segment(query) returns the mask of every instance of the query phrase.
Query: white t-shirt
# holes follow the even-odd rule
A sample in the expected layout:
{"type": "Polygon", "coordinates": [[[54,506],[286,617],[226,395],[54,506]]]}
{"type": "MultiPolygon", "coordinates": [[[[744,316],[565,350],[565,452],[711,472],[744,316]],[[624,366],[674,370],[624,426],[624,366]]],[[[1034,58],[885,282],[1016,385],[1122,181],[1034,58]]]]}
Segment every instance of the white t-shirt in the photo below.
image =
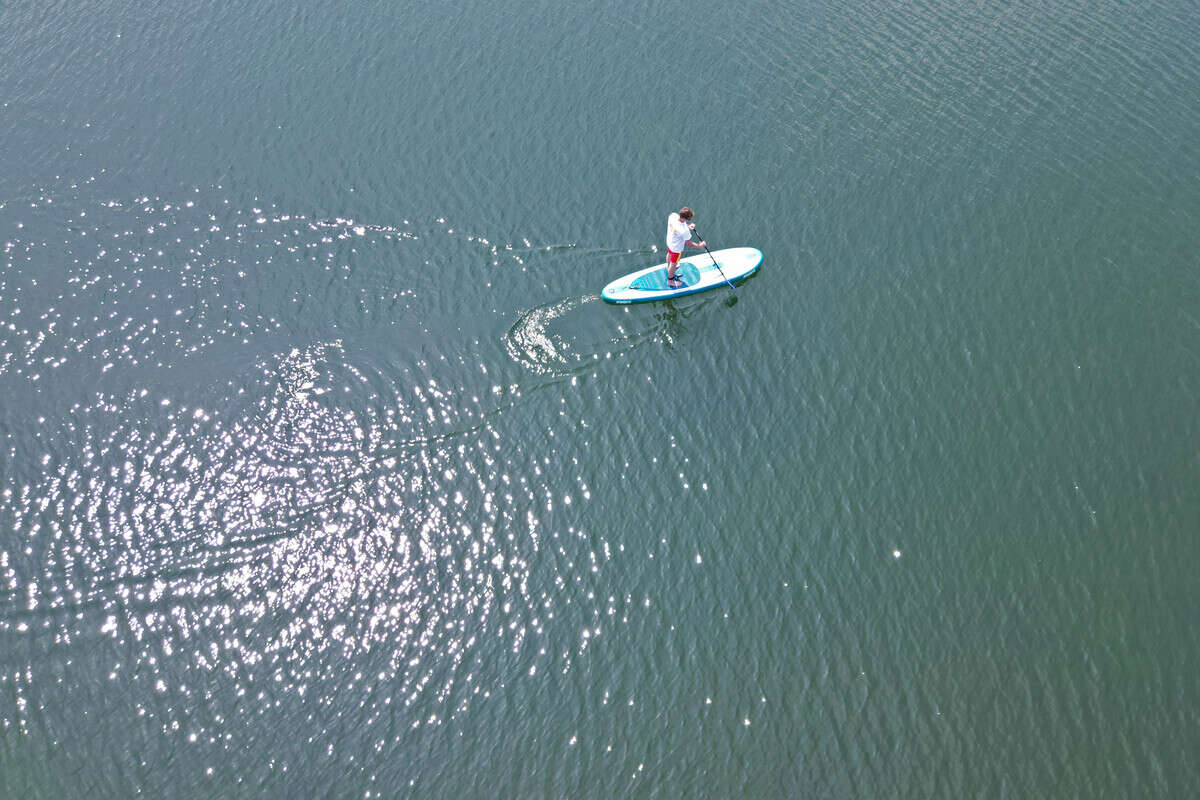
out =
{"type": "Polygon", "coordinates": [[[691,237],[691,231],[686,222],[682,220],[676,211],[669,215],[667,228],[666,243],[669,250],[675,253],[682,253],[691,237]]]}

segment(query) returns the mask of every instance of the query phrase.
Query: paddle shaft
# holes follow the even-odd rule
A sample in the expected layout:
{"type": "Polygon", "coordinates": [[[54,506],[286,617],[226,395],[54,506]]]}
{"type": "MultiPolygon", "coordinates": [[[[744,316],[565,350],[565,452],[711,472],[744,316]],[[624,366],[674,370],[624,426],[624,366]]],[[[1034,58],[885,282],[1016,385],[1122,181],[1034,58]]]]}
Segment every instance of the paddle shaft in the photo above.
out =
{"type": "MultiPolygon", "coordinates": [[[[737,290],[724,274],[715,258],[709,250],[705,242],[704,249],[710,256],[713,261],[714,265],[725,281],[736,294],[737,290]]],[[[693,225],[692,229],[701,240],[701,241],[705,241],[700,234],[693,225]]]]}

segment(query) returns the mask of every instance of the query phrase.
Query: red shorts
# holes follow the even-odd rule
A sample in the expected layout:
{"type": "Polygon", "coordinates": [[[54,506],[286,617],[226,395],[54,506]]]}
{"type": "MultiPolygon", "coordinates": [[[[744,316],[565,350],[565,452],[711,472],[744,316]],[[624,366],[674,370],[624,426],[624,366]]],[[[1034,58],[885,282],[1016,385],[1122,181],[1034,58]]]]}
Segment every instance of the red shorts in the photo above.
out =
{"type": "Polygon", "coordinates": [[[668,250],[668,255],[667,264],[673,264],[677,263],[682,253],[678,253],[668,250]]]}

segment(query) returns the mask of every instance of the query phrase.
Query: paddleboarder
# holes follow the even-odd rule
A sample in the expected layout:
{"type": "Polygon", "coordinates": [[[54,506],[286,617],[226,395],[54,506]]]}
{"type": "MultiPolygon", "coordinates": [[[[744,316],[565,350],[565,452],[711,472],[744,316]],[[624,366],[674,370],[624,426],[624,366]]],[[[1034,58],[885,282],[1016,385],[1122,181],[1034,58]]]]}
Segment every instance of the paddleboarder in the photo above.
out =
{"type": "Polygon", "coordinates": [[[705,247],[705,241],[691,241],[691,234],[695,227],[690,221],[693,216],[692,210],[685,206],[678,212],[671,213],[668,218],[666,241],[668,252],[668,286],[672,288],[679,288],[684,284],[675,277],[679,259],[686,246],[691,246],[697,248],[705,247]]]}

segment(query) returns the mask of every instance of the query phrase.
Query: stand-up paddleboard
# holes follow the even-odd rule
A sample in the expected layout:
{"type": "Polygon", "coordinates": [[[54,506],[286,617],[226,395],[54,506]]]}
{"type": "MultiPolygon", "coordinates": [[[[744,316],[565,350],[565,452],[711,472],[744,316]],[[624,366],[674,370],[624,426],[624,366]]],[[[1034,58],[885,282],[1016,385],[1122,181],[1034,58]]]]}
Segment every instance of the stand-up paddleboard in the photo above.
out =
{"type": "Polygon", "coordinates": [[[667,264],[655,265],[629,274],[610,283],[602,290],[601,297],[609,303],[622,304],[646,302],[668,299],[699,292],[719,286],[747,277],[760,267],[763,256],[758,249],[750,247],[724,249],[680,259],[675,276],[684,284],[674,288],[667,285],[667,264]]]}

